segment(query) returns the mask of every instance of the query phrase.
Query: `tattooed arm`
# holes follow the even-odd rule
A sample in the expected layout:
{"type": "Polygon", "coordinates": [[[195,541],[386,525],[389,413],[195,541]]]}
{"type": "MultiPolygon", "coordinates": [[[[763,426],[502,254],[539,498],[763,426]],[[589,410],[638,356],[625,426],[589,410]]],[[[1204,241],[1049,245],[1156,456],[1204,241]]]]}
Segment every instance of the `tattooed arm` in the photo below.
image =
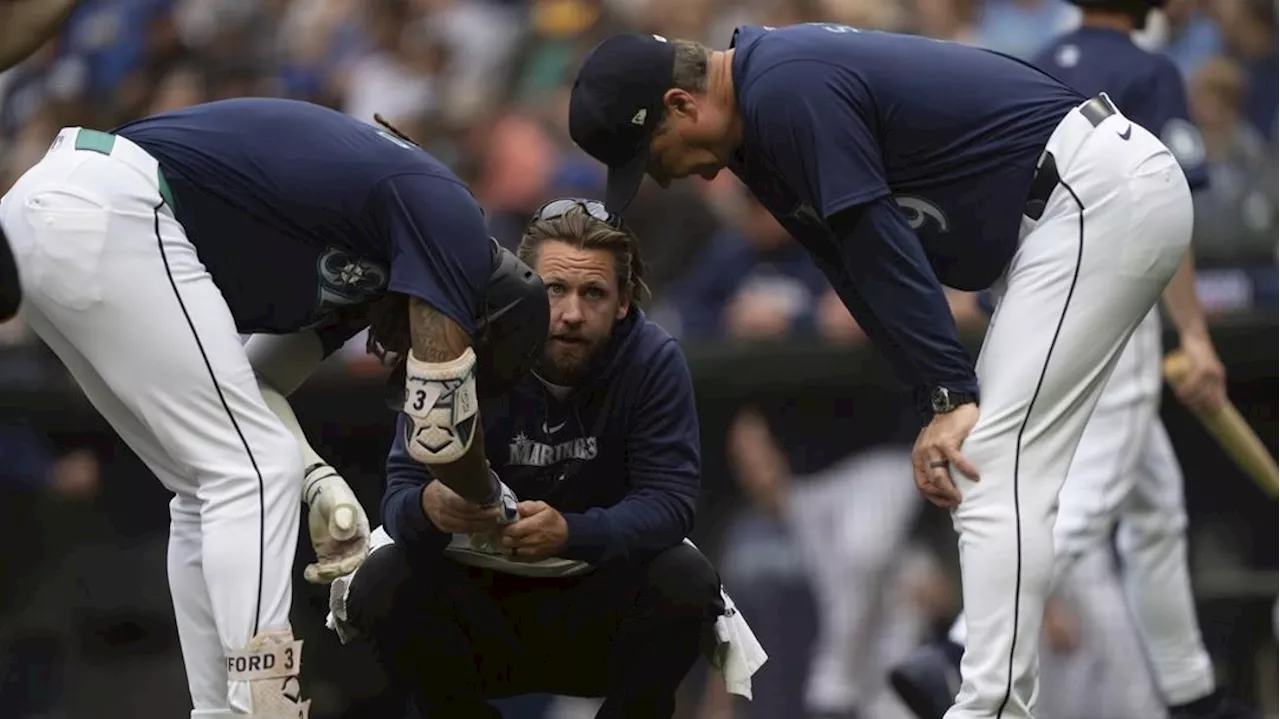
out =
{"type": "Polygon", "coordinates": [[[29,56],[54,35],[78,4],[80,0],[10,0],[6,2],[0,1],[0,71],[6,70],[29,56]]]}
{"type": "Polygon", "coordinates": [[[404,442],[406,455],[429,468],[435,479],[469,501],[489,504],[498,500],[499,488],[487,465],[481,433],[475,369],[477,357],[471,342],[493,264],[492,248],[482,210],[467,187],[415,145],[397,140],[407,154],[406,165],[417,162],[421,171],[406,171],[384,179],[368,202],[369,211],[385,228],[391,245],[388,291],[408,296],[408,350],[405,362],[404,442]]]}
{"type": "Polygon", "coordinates": [[[436,479],[464,498],[475,503],[487,504],[495,500],[496,486],[487,466],[475,387],[475,356],[471,340],[458,324],[420,299],[411,297],[409,307],[411,343],[411,353],[407,362],[405,412],[414,423],[406,444],[411,456],[429,466],[436,479]]]}

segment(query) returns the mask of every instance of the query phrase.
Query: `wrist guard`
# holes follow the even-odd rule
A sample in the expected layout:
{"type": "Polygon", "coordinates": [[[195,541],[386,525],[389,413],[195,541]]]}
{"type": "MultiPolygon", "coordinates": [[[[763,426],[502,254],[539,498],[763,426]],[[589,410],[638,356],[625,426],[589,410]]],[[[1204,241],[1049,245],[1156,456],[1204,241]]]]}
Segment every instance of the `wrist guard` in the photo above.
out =
{"type": "Polygon", "coordinates": [[[475,377],[476,354],[469,347],[459,358],[443,363],[430,363],[417,360],[411,352],[407,355],[405,381],[406,391],[402,412],[407,416],[405,441],[408,453],[417,461],[430,465],[452,463],[463,457],[470,447],[475,434],[479,411],[475,377]]]}

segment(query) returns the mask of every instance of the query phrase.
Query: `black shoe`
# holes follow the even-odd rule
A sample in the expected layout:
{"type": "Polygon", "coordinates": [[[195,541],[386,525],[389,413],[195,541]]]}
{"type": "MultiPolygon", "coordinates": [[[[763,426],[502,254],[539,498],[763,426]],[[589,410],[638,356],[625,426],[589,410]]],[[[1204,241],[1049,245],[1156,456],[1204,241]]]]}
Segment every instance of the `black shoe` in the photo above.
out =
{"type": "Polygon", "coordinates": [[[1170,708],[1170,719],[1262,719],[1258,711],[1242,702],[1228,697],[1222,690],[1218,689],[1211,694],[1198,700],[1170,708]]]}
{"type": "Polygon", "coordinates": [[[889,675],[889,682],[902,701],[919,719],[942,719],[952,705],[960,687],[959,652],[937,643],[932,643],[920,647],[914,651],[901,663],[892,669],[889,675]]]}

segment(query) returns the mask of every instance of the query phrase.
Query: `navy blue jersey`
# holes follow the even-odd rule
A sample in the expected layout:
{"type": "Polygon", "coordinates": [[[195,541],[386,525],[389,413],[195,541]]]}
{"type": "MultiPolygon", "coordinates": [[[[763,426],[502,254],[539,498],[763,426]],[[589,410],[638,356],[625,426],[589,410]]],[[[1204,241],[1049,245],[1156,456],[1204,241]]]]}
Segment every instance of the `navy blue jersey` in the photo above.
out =
{"type": "Polygon", "coordinates": [[[156,157],[174,195],[175,213],[222,293],[241,333],[281,333],[331,326],[343,312],[389,290],[419,297],[472,334],[482,293],[491,268],[491,248],[481,208],[463,183],[444,165],[421,149],[379,128],[317,105],[288,100],[251,98],[202,104],[133,122],[115,130],[156,157]]]}
{"type": "Polygon", "coordinates": [[[1203,143],[1200,132],[1190,121],[1184,80],[1176,64],[1166,56],[1149,52],[1135,45],[1127,34],[1106,28],[1083,27],[1058,38],[1036,56],[1033,63],[1083,94],[1090,95],[1106,92],[1123,114],[1159,137],[1175,156],[1183,169],[1192,190],[1198,189],[1208,184],[1203,143]]]}
{"type": "Polygon", "coordinates": [[[1003,271],[1015,249],[1022,211],[1036,163],[1054,129],[1069,110],[1087,98],[1023,63],[988,51],[918,37],[856,30],[840,25],[816,24],[779,28],[742,27],[735,34],[734,82],[748,137],[741,175],[775,215],[787,218],[801,242],[828,242],[829,234],[820,222],[848,208],[892,195],[904,210],[941,282],[966,291],[988,287],[1003,271]]]}
{"type": "Polygon", "coordinates": [[[1038,159],[1060,121],[1087,98],[1026,63],[993,52],[924,38],[858,30],[841,25],[813,24],[781,28],[741,27],[734,34],[733,76],[745,141],[731,168],[815,258],[853,314],[908,381],[914,385],[939,384],[955,389],[975,389],[971,363],[958,341],[941,283],[963,290],[985,289],[1001,275],[1016,250],[1023,211],[1038,159]],[[857,215],[856,232],[839,228],[851,213],[857,215]]]}

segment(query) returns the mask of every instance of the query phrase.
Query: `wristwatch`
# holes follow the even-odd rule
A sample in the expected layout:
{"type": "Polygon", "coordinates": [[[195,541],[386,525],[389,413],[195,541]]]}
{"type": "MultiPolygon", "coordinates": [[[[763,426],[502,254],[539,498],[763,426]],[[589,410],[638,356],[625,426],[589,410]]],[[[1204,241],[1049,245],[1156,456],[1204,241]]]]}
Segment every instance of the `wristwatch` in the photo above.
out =
{"type": "Polygon", "coordinates": [[[936,414],[943,414],[948,413],[965,404],[978,402],[978,395],[974,393],[952,391],[945,387],[937,386],[930,391],[930,404],[932,411],[936,414]]]}

